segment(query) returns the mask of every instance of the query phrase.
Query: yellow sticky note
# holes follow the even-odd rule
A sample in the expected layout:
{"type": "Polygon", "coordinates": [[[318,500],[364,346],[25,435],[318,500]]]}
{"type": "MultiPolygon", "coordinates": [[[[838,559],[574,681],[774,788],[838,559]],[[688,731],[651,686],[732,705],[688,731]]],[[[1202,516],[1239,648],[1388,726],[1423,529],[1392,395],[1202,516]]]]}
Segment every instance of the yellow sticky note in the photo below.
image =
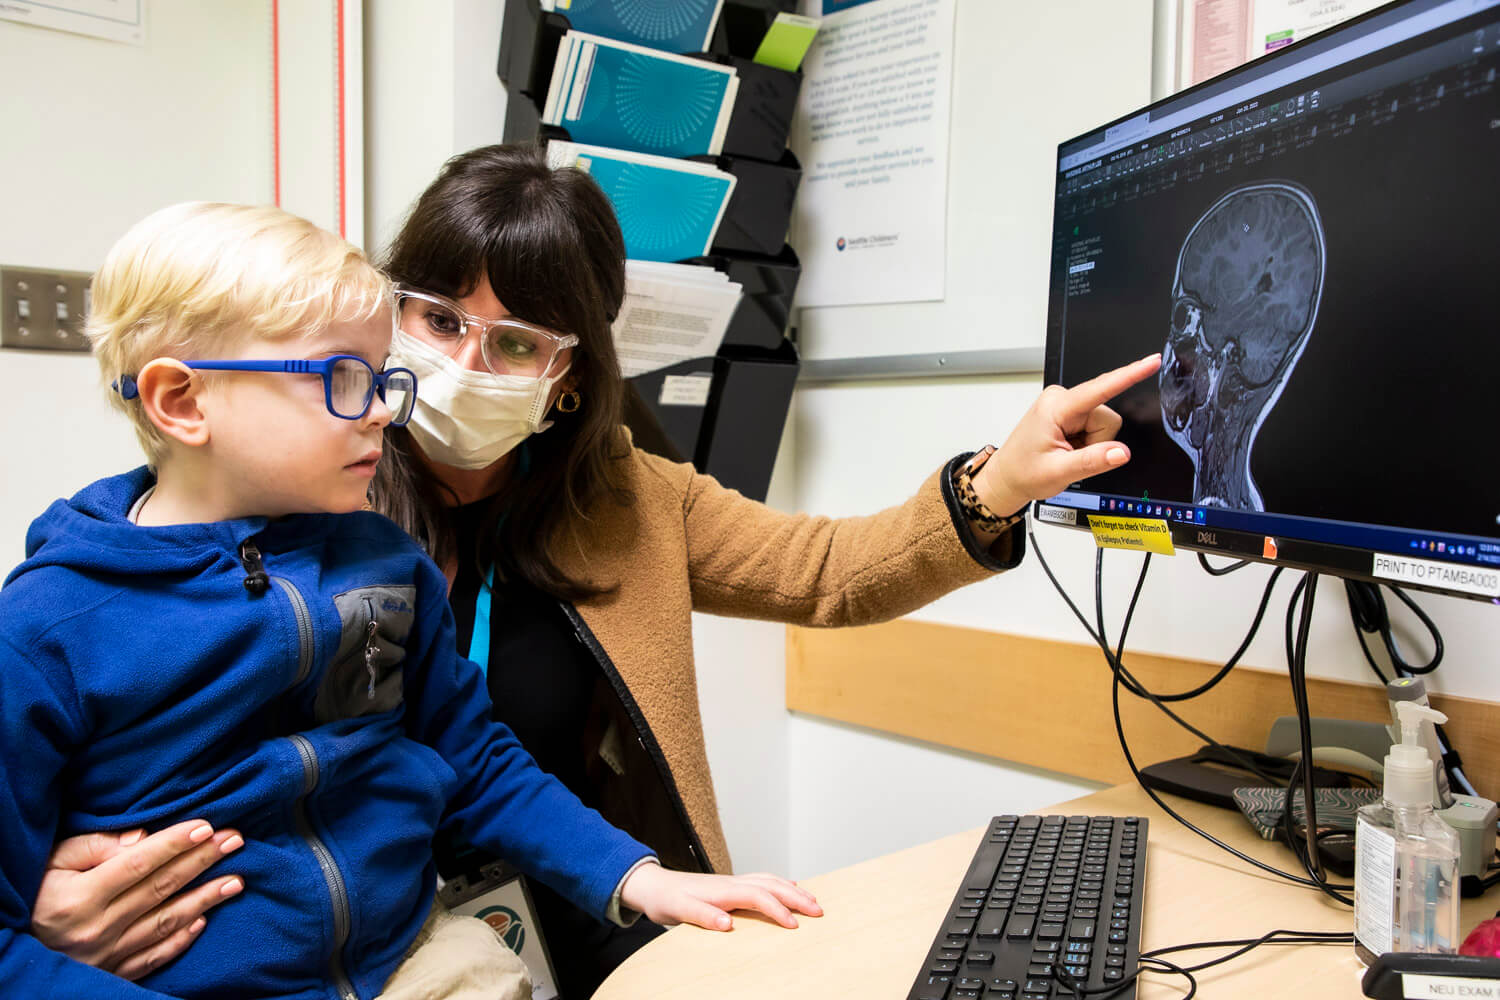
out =
{"type": "Polygon", "coordinates": [[[1150,552],[1165,555],[1175,555],[1168,522],[1162,519],[1109,517],[1090,514],[1089,525],[1098,547],[1150,552]]]}

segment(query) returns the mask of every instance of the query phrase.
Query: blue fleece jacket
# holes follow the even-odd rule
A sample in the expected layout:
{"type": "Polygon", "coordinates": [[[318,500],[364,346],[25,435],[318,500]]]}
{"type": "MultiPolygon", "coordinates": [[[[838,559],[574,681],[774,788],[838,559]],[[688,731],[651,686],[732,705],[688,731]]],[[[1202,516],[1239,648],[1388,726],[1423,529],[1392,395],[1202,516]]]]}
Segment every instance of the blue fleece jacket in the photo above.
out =
{"type": "Polygon", "coordinates": [[[27,556],[0,592],[0,991],[8,996],[99,999],[148,997],[307,998],[374,997],[402,958],[428,911],[436,885],[430,843],[440,827],[512,862],[601,917],[621,876],[649,850],[612,827],[537,766],[505,726],[493,722],[484,679],[475,665],[457,655],[443,574],[403,532],[378,514],[298,516],[152,528],[132,525],[126,513],[153,480],[145,469],[98,482],[48,509],[27,534],[27,556]],[[142,827],[153,830],[193,817],[241,830],[247,844],[210,873],[243,875],[248,891],[212,911],[200,938],[185,955],[135,985],[51,952],[27,932],[46,857],[59,836],[142,827]],[[248,541],[260,552],[270,587],[257,594],[247,587],[241,545],[248,541]]]}

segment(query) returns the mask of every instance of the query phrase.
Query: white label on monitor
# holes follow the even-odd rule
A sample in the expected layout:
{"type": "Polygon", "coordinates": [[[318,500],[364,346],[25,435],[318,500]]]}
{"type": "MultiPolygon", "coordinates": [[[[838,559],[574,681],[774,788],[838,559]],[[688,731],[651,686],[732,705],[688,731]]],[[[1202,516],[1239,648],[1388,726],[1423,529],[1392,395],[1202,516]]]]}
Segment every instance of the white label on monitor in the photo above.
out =
{"type": "Polygon", "coordinates": [[[1036,508],[1036,519],[1043,522],[1075,526],[1077,525],[1077,511],[1071,508],[1064,508],[1038,504],[1036,508]]]}
{"type": "Polygon", "coordinates": [[[712,382],[711,375],[668,375],[664,379],[659,398],[659,405],[704,406],[707,401],[712,382]]]}
{"type": "Polygon", "coordinates": [[[1453,976],[1435,976],[1411,974],[1402,974],[1402,994],[1409,1000],[1432,998],[1439,1000],[1451,1000],[1456,997],[1489,998],[1500,1000],[1500,984],[1495,981],[1453,976]]]}
{"type": "Polygon", "coordinates": [[[1443,562],[1423,560],[1382,553],[1373,553],[1371,575],[1378,579],[1407,584],[1453,590],[1489,597],[1500,597],[1500,570],[1443,562]]]}

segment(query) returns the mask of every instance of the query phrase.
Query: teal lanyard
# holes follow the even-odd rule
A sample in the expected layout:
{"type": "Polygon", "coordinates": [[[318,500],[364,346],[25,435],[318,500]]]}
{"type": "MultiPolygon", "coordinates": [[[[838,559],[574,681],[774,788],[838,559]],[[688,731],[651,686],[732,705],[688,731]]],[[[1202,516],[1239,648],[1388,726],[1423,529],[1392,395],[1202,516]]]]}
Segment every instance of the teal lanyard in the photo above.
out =
{"type": "MultiPolygon", "coordinates": [[[[487,569],[485,579],[476,596],[472,632],[467,657],[480,667],[482,675],[487,676],[490,648],[492,598],[494,583],[494,567],[492,563],[487,569]]],[[[529,451],[524,442],[519,446],[516,475],[525,475],[529,470],[529,451]]],[[[497,533],[504,520],[503,514],[497,525],[497,533]]]]}

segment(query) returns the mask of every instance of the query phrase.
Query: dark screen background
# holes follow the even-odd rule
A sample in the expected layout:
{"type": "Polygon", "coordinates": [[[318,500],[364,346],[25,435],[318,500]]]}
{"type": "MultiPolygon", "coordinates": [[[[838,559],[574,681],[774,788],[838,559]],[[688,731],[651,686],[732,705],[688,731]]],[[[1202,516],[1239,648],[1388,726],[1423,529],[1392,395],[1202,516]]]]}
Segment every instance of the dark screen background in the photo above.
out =
{"type": "MultiPolygon", "coordinates": [[[[1327,262],[1319,314],[1308,344],[1254,444],[1250,469],[1267,511],[1500,538],[1500,451],[1496,442],[1500,339],[1497,231],[1500,227],[1500,93],[1494,85],[1472,97],[1451,94],[1429,110],[1405,109],[1383,124],[1363,123],[1335,135],[1332,124],[1366,102],[1327,111],[1319,137],[1258,162],[1211,163],[1201,172],[1191,156],[1178,166],[1180,181],[1166,190],[1069,215],[1067,199],[1060,200],[1055,233],[1047,379],[1069,386],[1164,347],[1169,330],[1176,257],[1191,226],[1225,191],[1250,181],[1280,179],[1302,184],[1316,201],[1325,231],[1327,262]],[[1068,246],[1093,235],[1103,239],[1089,293],[1062,302],[1068,246]]],[[[1187,455],[1165,434],[1154,379],[1115,400],[1134,459],[1125,468],[1088,480],[1090,491],[1192,503],[1192,465],[1187,455]]]]}

